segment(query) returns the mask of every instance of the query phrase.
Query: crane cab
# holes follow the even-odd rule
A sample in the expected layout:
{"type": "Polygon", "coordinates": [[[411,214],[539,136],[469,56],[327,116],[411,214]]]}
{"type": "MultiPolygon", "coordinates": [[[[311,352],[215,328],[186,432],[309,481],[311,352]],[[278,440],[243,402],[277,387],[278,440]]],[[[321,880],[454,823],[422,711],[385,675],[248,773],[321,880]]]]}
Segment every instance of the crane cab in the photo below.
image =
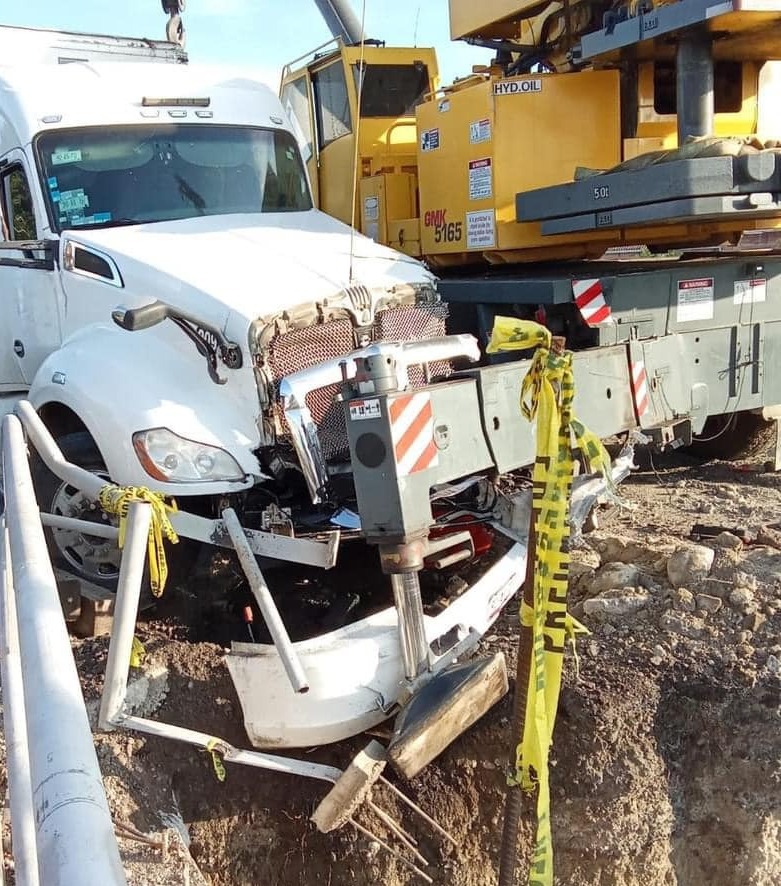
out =
{"type": "Polygon", "coordinates": [[[348,46],[338,39],[305,58],[284,67],[280,95],[301,144],[318,207],[325,212],[351,225],[376,240],[411,255],[420,255],[416,107],[439,87],[439,77],[435,50],[428,48],[390,48],[380,45],[348,46]]]}

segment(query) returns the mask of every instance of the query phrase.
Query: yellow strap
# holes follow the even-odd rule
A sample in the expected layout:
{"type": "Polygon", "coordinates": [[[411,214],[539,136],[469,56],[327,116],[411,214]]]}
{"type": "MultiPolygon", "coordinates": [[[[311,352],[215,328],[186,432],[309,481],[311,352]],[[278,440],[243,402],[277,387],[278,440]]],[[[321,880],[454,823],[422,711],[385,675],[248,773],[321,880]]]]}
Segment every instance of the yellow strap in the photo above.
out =
{"type": "Polygon", "coordinates": [[[216,777],[219,782],[224,782],[226,779],[226,772],[222,758],[219,749],[221,745],[218,739],[212,738],[207,744],[207,750],[211,756],[213,767],[216,777]]]}
{"type": "Polygon", "coordinates": [[[152,514],[149,532],[148,553],[151,591],[156,598],[162,595],[167,579],[168,571],[164,545],[164,538],[173,543],[178,543],[178,537],[170,521],[168,514],[177,512],[176,502],[172,500],[168,502],[164,496],[145,487],[121,487],[109,484],[100,489],[99,502],[105,512],[119,516],[119,548],[124,547],[128,509],[130,502],[145,502],[151,504],[152,514]]]}
{"type": "Polygon", "coordinates": [[[530,886],[553,886],[553,852],[550,819],[549,756],[561,684],[564,647],[586,629],[566,611],[569,570],[569,509],[574,465],[573,445],[581,451],[588,470],[609,473],[609,459],[600,441],[572,416],[574,385],[571,352],[554,353],[550,332],[539,324],[497,316],[487,352],[536,348],[521,388],[521,412],[530,421],[537,419],[537,449],[533,475],[533,516],[536,541],[533,587],[533,607],[521,602],[520,622],[532,631],[532,647],[524,726],[516,752],[516,772],[511,781],[529,792],[537,788],[537,837],[529,879],[530,886]]]}

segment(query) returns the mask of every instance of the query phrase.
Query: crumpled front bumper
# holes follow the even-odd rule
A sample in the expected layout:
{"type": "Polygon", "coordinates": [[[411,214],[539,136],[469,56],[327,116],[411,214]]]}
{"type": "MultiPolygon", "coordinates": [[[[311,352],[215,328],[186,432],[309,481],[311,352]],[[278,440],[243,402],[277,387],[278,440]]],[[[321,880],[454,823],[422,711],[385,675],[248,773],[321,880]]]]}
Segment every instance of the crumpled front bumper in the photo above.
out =
{"type": "MultiPolygon", "coordinates": [[[[295,694],[274,646],[234,642],[226,662],[242,705],[245,727],[252,744],[257,748],[302,747],[337,742],[375,726],[386,719],[405,688],[396,609],[391,607],[336,631],[293,644],[308,677],[310,689],[306,694],[295,694]]],[[[473,649],[523,582],[526,568],[526,545],[519,541],[465,592],[436,617],[426,617],[426,634],[430,645],[438,640],[449,647],[443,655],[433,656],[433,674],[473,649]]]]}

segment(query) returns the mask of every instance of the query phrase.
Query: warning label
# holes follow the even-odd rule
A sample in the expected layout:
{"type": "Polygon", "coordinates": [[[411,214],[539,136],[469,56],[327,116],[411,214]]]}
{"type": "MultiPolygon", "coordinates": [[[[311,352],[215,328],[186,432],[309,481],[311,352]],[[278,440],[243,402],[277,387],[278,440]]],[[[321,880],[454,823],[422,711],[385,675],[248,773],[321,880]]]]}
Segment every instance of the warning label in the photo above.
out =
{"type": "Polygon", "coordinates": [[[763,278],[757,278],[748,280],[737,280],[734,284],[734,304],[737,305],[757,303],[766,301],[767,280],[763,278]]]}
{"type": "Polygon", "coordinates": [[[377,221],[379,218],[379,199],[375,196],[369,196],[364,198],[364,219],[367,221],[377,221]]]}
{"type": "Polygon", "coordinates": [[[433,129],[426,130],[421,133],[421,152],[427,152],[438,149],[440,145],[440,131],[437,127],[433,129]]]}
{"type": "Polygon", "coordinates": [[[677,322],[687,322],[712,319],[714,315],[714,282],[713,278],[696,279],[679,281],[677,292],[677,322]]]}
{"type": "Polygon", "coordinates": [[[508,95],[538,93],[542,91],[542,79],[535,79],[533,80],[511,81],[502,81],[494,83],[493,88],[493,93],[495,96],[502,95],[508,95]]]}
{"type": "Polygon", "coordinates": [[[350,417],[351,421],[367,420],[381,417],[380,399],[368,399],[366,400],[356,400],[351,402],[349,406],[350,417]]]}
{"type": "Polygon", "coordinates": [[[492,197],[492,169],[490,157],[477,160],[469,161],[469,200],[475,200],[486,199],[492,197]]]}
{"type": "Polygon", "coordinates": [[[467,248],[474,249],[494,248],[496,244],[495,210],[482,210],[466,213],[467,243],[467,248]]]}
{"type": "Polygon", "coordinates": [[[491,126],[490,119],[487,118],[470,123],[470,143],[475,144],[483,143],[491,140],[491,126]]]}

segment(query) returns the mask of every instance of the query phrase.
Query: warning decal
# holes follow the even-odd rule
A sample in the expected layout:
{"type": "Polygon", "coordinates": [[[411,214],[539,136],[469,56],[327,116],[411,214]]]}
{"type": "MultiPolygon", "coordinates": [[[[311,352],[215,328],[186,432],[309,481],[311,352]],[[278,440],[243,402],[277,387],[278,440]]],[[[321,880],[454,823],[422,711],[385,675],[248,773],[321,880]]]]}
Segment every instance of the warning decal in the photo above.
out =
{"type": "Polygon", "coordinates": [[[381,411],[379,399],[374,398],[365,400],[355,400],[350,402],[349,407],[350,417],[351,421],[356,421],[372,419],[381,417],[381,411]]]}
{"type": "Polygon", "coordinates": [[[421,140],[420,144],[422,152],[427,152],[435,150],[440,147],[440,131],[437,127],[433,129],[426,130],[421,133],[421,140]]]}
{"type": "Polygon", "coordinates": [[[490,119],[486,118],[470,123],[470,143],[475,144],[483,143],[491,140],[491,126],[490,119]]]}
{"type": "Polygon", "coordinates": [[[481,159],[469,161],[469,200],[475,200],[489,199],[492,195],[492,162],[490,158],[485,158],[481,159]]]}
{"type": "Polygon", "coordinates": [[[734,286],[734,305],[748,304],[766,301],[766,294],[767,282],[765,278],[758,278],[747,280],[736,280],[734,286]]]}
{"type": "Polygon", "coordinates": [[[712,319],[714,315],[714,278],[709,278],[696,279],[679,281],[677,291],[677,323],[712,319]]]}
{"type": "Polygon", "coordinates": [[[496,244],[495,214],[494,210],[483,210],[466,213],[467,243],[467,248],[474,249],[494,248],[496,244]]]}

